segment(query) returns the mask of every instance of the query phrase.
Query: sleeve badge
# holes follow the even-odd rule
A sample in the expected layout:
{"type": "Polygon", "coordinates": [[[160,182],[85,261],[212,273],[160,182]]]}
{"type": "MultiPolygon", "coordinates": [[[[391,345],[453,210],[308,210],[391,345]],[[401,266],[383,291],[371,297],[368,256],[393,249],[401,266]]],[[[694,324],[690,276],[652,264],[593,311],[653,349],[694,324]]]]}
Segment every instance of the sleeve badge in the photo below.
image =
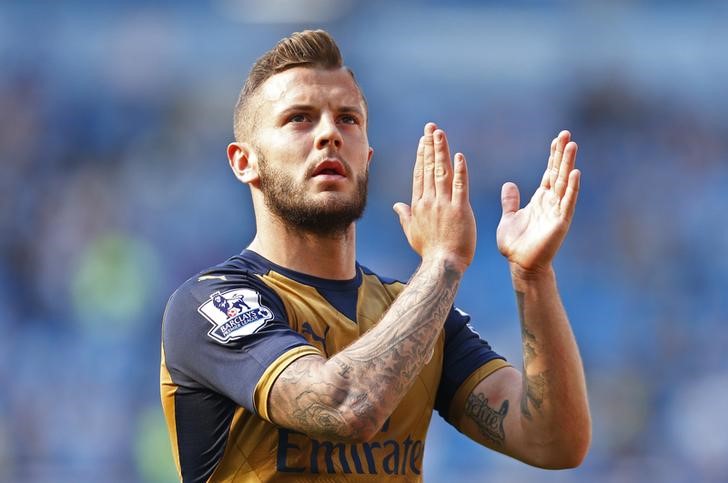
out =
{"type": "Polygon", "coordinates": [[[273,319],[273,312],[267,307],[262,305],[260,295],[257,291],[245,288],[240,288],[222,292],[218,291],[210,295],[209,299],[198,307],[198,312],[206,318],[213,326],[207,334],[217,341],[224,343],[255,333],[259,330],[269,321],[273,319]]]}

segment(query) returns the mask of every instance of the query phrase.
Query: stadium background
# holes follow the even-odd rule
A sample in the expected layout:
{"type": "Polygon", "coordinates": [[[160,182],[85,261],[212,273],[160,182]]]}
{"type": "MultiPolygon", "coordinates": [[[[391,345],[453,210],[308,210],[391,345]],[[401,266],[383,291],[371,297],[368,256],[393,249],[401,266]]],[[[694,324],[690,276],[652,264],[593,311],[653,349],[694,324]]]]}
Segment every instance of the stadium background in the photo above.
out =
{"type": "Polygon", "coordinates": [[[425,457],[426,481],[557,482],[715,482],[728,480],[728,362],[723,352],[728,345],[728,95],[728,5],[718,1],[546,1],[360,2],[349,0],[221,0],[210,2],[0,2],[0,477],[1,482],[173,482],[171,457],[158,397],[159,326],[163,307],[171,291],[188,276],[243,249],[255,229],[247,189],[235,181],[227,166],[224,147],[231,138],[231,110],[251,62],[284,34],[321,25],[333,33],[369,98],[371,144],[376,148],[367,214],[359,226],[359,259],[375,270],[406,278],[418,263],[402,235],[390,205],[407,197],[415,145],[424,121],[435,120],[449,132],[453,147],[468,154],[473,180],[472,198],[479,224],[479,247],[457,302],[474,317],[476,328],[502,353],[519,364],[519,329],[507,269],[494,245],[501,183],[514,179],[526,194],[537,186],[549,141],[560,128],[570,128],[579,144],[583,186],[573,228],[556,262],[560,285],[586,364],[594,426],[593,448],[581,469],[544,473],[478,447],[434,417],[425,457]]]}

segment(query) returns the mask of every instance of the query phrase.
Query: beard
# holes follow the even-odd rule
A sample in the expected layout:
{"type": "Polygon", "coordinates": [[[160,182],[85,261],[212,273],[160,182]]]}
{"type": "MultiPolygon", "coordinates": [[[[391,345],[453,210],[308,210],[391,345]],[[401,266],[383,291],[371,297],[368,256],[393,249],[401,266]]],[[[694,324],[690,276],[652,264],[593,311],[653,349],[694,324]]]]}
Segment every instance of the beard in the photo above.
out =
{"type": "MultiPolygon", "coordinates": [[[[312,200],[307,194],[304,188],[304,183],[297,183],[288,171],[276,169],[269,165],[262,151],[257,149],[260,186],[267,207],[288,226],[298,231],[329,237],[343,235],[352,223],[362,217],[366,205],[367,195],[368,170],[355,179],[355,192],[347,199],[312,200]]],[[[346,176],[350,179],[354,176],[348,163],[341,159],[346,171],[346,176]]],[[[310,179],[314,166],[306,174],[305,179],[310,179]]]]}

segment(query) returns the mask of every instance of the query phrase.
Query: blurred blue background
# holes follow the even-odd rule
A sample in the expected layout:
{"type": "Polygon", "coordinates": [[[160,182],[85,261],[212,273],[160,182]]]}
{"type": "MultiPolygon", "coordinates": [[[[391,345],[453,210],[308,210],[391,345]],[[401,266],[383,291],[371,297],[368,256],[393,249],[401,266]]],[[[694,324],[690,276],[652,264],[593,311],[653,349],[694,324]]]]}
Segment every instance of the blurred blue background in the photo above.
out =
{"type": "Polygon", "coordinates": [[[174,482],[171,453],[158,398],[160,320],[168,295],[187,277],[240,251],[253,238],[254,224],[248,192],[229,172],[224,148],[231,139],[232,108],[251,63],[281,37],[303,28],[324,27],[334,34],[367,95],[370,107],[370,141],[376,149],[370,184],[370,203],[359,229],[359,261],[377,271],[406,279],[417,265],[390,206],[408,197],[415,145],[425,121],[433,120],[448,131],[453,148],[468,155],[479,234],[477,255],[459,294],[458,305],[473,315],[475,326],[499,352],[520,365],[520,333],[507,267],[494,246],[501,183],[515,180],[527,200],[540,180],[550,139],[567,127],[579,143],[583,183],[575,221],[556,262],[559,281],[587,369],[594,430],[592,450],[581,468],[557,473],[533,469],[474,445],[434,415],[425,456],[426,481],[557,482],[728,482],[728,360],[723,353],[728,345],[728,94],[728,3],[716,1],[505,1],[399,2],[339,0],[221,0],[204,3],[49,1],[0,2],[0,482],[174,482]]]}

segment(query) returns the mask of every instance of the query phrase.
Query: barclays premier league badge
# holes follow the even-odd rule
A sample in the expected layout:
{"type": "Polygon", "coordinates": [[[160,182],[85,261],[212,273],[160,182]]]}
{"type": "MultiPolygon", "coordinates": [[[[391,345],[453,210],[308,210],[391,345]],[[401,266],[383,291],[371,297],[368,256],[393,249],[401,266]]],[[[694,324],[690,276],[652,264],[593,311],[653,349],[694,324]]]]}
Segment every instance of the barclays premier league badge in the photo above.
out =
{"type": "Polygon", "coordinates": [[[242,288],[222,292],[218,291],[212,294],[209,299],[198,308],[198,312],[214,325],[207,334],[217,341],[225,343],[254,333],[264,326],[266,322],[273,318],[273,314],[270,309],[261,304],[259,293],[254,290],[242,288]]]}

